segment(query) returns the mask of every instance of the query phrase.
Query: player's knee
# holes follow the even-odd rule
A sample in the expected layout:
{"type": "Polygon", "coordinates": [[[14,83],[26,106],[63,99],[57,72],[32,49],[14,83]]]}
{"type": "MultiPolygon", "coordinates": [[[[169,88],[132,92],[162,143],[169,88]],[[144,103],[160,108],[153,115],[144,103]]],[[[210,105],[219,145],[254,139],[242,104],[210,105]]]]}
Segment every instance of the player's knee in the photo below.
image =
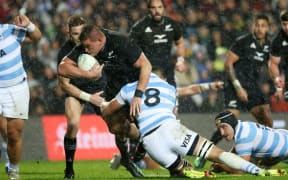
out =
{"type": "Polygon", "coordinates": [[[11,130],[8,130],[7,133],[7,137],[8,141],[15,142],[19,140],[20,138],[21,140],[22,135],[22,131],[19,131],[15,129],[11,130]]]}
{"type": "Polygon", "coordinates": [[[192,166],[188,161],[181,159],[181,158],[179,155],[178,157],[174,163],[166,169],[170,170],[169,171],[172,178],[173,176],[175,177],[179,176],[177,177],[183,177],[183,170],[188,167],[192,167],[192,166]]]}
{"type": "Polygon", "coordinates": [[[211,151],[214,146],[214,144],[210,141],[204,138],[200,138],[202,139],[202,142],[200,142],[200,145],[198,149],[197,148],[196,156],[201,157],[203,159],[207,159],[207,158],[211,151]]]}

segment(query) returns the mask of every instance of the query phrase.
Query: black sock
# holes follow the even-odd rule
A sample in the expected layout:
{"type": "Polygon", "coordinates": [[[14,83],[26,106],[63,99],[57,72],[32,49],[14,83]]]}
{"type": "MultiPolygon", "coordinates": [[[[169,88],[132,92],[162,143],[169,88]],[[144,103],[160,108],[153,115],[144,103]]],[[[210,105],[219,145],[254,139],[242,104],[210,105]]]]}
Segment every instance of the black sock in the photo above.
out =
{"type": "Polygon", "coordinates": [[[76,138],[67,138],[65,135],[64,140],[64,146],[66,161],[66,170],[73,170],[74,155],[76,150],[77,141],[76,138]]]}
{"type": "Polygon", "coordinates": [[[120,152],[122,159],[128,159],[129,157],[128,142],[128,138],[123,138],[117,135],[115,135],[115,139],[116,145],[120,152]]]}
{"type": "Polygon", "coordinates": [[[139,143],[138,139],[137,142],[138,143],[136,151],[134,155],[134,162],[141,161],[139,160],[144,159],[146,152],[146,150],[144,148],[142,143],[139,143]]]}
{"type": "Polygon", "coordinates": [[[218,142],[219,144],[220,139],[221,141],[222,139],[221,133],[219,129],[217,129],[212,135],[212,136],[210,140],[216,145],[218,142]]]}

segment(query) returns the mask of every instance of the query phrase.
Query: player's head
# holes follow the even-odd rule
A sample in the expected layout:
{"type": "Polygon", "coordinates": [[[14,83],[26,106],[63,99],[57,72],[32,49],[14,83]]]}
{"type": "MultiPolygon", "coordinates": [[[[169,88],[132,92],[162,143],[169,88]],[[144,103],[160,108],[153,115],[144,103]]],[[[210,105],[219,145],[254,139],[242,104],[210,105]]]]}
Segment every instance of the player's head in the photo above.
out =
{"type": "Polygon", "coordinates": [[[267,15],[263,14],[259,14],[255,16],[254,23],[254,35],[255,35],[257,39],[265,39],[269,30],[269,19],[267,15]]]}
{"type": "Polygon", "coordinates": [[[99,52],[103,47],[106,39],[104,34],[101,30],[100,28],[93,24],[88,24],[84,26],[80,35],[79,38],[81,42],[81,43],[85,49],[85,51],[89,54],[93,56],[97,55],[99,52]]]}
{"type": "Polygon", "coordinates": [[[284,32],[286,32],[287,35],[288,33],[288,10],[286,10],[280,13],[280,15],[281,25],[284,32]]]}
{"type": "Polygon", "coordinates": [[[157,23],[161,23],[162,21],[165,9],[165,4],[163,0],[148,0],[147,3],[150,14],[151,17],[153,21],[157,23]]]}
{"type": "Polygon", "coordinates": [[[86,22],[83,17],[79,16],[73,16],[69,17],[69,18],[67,23],[68,27],[69,36],[72,41],[77,44],[80,43],[79,37],[83,27],[86,22]]]}
{"type": "Polygon", "coordinates": [[[120,135],[127,136],[130,131],[131,127],[130,126],[131,118],[132,118],[129,113],[130,111],[130,106],[128,105],[124,105],[126,106],[123,106],[111,115],[104,117],[104,118],[108,125],[109,129],[110,132],[114,134],[118,134],[120,135]]]}
{"type": "Polygon", "coordinates": [[[215,119],[215,123],[216,127],[220,130],[221,134],[221,136],[228,140],[228,141],[233,140],[236,126],[237,126],[238,122],[238,121],[232,112],[225,110],[216,115],[215,119]]]}

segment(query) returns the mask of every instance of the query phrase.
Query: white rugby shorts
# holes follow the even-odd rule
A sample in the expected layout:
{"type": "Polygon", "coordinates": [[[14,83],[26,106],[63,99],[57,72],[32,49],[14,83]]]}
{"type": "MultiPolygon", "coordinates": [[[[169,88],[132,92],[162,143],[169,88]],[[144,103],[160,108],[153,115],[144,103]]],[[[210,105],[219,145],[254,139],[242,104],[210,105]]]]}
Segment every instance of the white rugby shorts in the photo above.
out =
{"type": "Polygon", "coordinates": [[[186,156],[191,147],[195,140],[198,134],[195,132],[189,129],[180,123],[180,121],[174,120],[168,120],[163,123],[160,127],[150,134],[143,137],[143,144],[148,154],[162,166],[167,168],[173,164],[177,160],[178,155],[182,156],[186,156]]]}
{"type": "Polygon", "coordinates": [[[18,84],[14,86],[2,88],[0,88],[0,112],[4,117],[13,118],[28,119],[29,106],[29,102],[30,98],[29,89],[27,81],[18,84]]]}

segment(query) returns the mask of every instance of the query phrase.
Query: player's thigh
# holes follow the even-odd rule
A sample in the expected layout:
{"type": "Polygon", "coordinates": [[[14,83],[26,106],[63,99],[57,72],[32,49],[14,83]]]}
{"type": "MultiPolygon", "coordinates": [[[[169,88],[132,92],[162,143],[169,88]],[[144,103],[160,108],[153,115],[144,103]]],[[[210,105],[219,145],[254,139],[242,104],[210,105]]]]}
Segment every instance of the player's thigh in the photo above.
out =
{"type": "Polygon", "coordinates": [[[170,120],[160,126],[156,131],[146,137],[144,137],[144,145],[147,151],[150,155],[162,165],[164,165],[160,162],[165,160],[166,164],[172,163],[176,160],[178,155],[184,156],[195,147],[197,142],[196,141],[198,134],[187,128],[178,121],[174,120],[170,120]],[[173,158],[169,158],[169,163],[168,163],[166,155],[168,155],[173,158]]]}
{"type": "Polygon", "coordinates": [[[83,110],[84,106],[84,104],[79,100],[78,99],[71,96],[65,98],[65,112],[67,119],[70,123],[78,123],[80,120],[81,114],[83,110]]]}
{"type": "Polygon", "coordinates": [[[166,137],[158,133],[157,134],[157,129],[156,131],[148,135],[143,138],[143,145],[150,157],[153,159],[162,166],[166,168],[167,168],[172,164],[174,163],[178,156],[178,155],[169,148],[168,142],[166,139],[166,137]]]}
{"type": "Polygon", "coordinates": [[[28,119],[29,109],[29,98],[30,100],[29,88],[27,82],[23,82],[21,83],[11,87],[5,88],[0,88],[0,97],[1,111],[0,113],[5,117],[9,118],[24,119],[28,119]]]}

